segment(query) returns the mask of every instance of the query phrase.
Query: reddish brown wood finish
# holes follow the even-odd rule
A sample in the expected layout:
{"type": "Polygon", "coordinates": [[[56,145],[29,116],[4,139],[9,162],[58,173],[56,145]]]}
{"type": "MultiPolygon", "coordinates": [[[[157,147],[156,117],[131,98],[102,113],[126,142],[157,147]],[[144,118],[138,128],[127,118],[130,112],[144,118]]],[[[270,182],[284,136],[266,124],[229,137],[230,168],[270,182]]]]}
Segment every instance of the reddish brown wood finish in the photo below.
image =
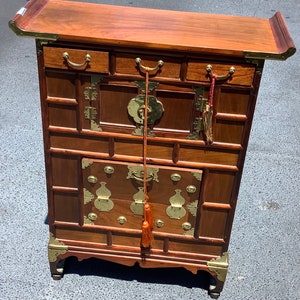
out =
{"type": "Polygon", "coordinates": [[[219,258],[227,252],[242,172],[264,60],[268,58],[285,59],[296,51],[280,12],[269,20],[244,17],[222,16],[193,13],[134,8],[124,8],[115,6],[52,0],[28,1],[24,15],[18,14],[9,24],[18,34],[36,37],[46,165],[50,232],[51,236],[49,248],[51,272],[54,277],[61,278],[57,265],[63,259],[73,255],[81,259],[96,257],[127,265],[139,262],[142,267],[183,267],[195,273],[200,269],[209,272],[216,281],[210,292],[219,294],[223,287],[224,279],[208,268],[208,261],[219,258]],[[142,215],[131,209],[140,188],[139,181],[129,176],[130,167],[140,166],[143,161],[143,136],[136,131],[139,126],[128,113],[127,107],[130,101],[143,93],[136,81],[145,82],[145,75],[137,66],[136,57],[141,57],[144,65],[154,67],[161,58],[165,65],[150,76],[150,81],[158,85],[149,93],[161,102],[164,108],[163,116],[148,128],[154,135],[147,138],[147,166],[158,170],[158,181],[150,180],[148,191],[155,221],[162,220],[163,226],[155,225],[153,229],[154,238],[151,249],[146,252],[140,248],[142,215]],[[208,143],[202,130],[195,125],[201,114],[201,98],[209,98],[212,80],[206,70],[207,65],[213,65],[213,74],[226,75],[231,67],[235,67],[235,73],[227,79],[217,81],[215,85],[212,122],[213,142],[208,143]],[[171,218],[167,213],[175,195],[183,197],[185,214],[178,218],[171,218]],[[113,207],[103,211],[96,206],[104,199],[113,203],[113,207]],[[68,51],[70,61],[83,65],[74,67],[62,55],[68,51]],[[178,173],[182,177],[178,182],[169,178],[178,173]],[[107,166],[114,169],[112,175],[103,171],[107,166]],[[191,223],[191,230],[182,227],[185,222],[191,223]],[[126,223],[120,224],[119,217],[126,217],[126,223]],[[88,117],[87,108],[97,114],[88,117]],[[194,192],[187,192],[187,186],[195,188],[194,192]],[[90,61],[83,63],[87,54],[91,57],[90,61]],[[39,41],[47,39],[55,40],[50,43],[39,41]],[[108,190],[103,194],[103,186],[108,190]]]}

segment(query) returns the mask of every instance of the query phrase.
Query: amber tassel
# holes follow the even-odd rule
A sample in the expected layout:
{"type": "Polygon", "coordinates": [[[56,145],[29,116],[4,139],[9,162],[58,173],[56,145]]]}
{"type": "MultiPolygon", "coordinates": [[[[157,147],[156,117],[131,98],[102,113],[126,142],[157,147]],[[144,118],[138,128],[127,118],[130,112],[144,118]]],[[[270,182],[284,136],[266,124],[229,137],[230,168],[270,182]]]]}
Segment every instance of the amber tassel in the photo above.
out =
{"type": "Polygon", "coordinates": [[[144,206],[144,220],[147,221],[150,226],[151,230],[153,229],[153,219],[152,212],[150,204],[146,202],[144,206]]]}
{"type": "Polygon", "coordinates": [[[144,221],[142,225],[142,232],[141,247],[144,248],[150,248],[151,246],[151,242],[153,237],[152,235],[152,231],[150,225],[147,221],[144,221]]]}

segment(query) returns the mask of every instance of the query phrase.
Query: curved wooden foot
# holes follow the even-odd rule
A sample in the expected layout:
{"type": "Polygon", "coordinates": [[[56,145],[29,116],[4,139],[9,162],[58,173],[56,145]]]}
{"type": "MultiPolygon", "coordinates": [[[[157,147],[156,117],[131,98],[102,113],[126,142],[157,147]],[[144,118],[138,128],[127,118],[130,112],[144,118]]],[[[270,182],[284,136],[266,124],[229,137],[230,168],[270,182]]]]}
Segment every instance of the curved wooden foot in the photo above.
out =
{"type": "Polygon", "coordinates": [[[222,290],[223,290],[224,282],[223,282],[219,280],[215,277],[212,276],[211,279],[211,284],[209,286],[208,292],[209,296],[213,299],[218,299],[222,290]]]}
{"type": "Polygon", "coordinates": [[[51,275],[54,280],[60,280],[62,278],[64,270],[64,264],[65,260],[58,260],[54,262],[49,262],[50,266],[50,269],[51,275]]]}

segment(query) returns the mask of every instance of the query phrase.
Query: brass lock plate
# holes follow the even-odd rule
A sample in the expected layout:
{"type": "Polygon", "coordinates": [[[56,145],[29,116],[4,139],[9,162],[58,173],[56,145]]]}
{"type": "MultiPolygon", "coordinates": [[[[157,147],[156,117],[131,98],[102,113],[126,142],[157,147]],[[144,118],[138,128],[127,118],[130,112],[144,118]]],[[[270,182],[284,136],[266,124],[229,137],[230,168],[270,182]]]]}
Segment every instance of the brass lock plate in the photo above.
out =
{"type": "MultiPolygon", "coordinates": [[[[144,121],[145,107],[145,95],[139,95],[130,100],[127,109],[129,114],[133,119],[136,124],[138,124],[143,125],[144,121]]],[[[162,117],[164,110],[162,103],[154,96],[149,94],[148,99],[148,125],[152,125],[158,120],[162,117]]]]}

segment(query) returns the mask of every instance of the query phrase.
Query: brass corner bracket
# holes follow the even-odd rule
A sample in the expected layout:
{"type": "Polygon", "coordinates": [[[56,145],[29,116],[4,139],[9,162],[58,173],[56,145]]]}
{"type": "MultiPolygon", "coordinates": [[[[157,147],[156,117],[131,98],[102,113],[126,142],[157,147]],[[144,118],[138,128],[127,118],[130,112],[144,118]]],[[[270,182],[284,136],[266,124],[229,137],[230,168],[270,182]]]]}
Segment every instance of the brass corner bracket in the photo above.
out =
{"type": "Polygon", "coordinates": [[[228,270],[229,265],[228,252],[224,252],[223,255],[218,258],[211,259],[211,260],[207,262],[208,268],[211,271],[216,273],[217,277],[217,279],[223,282],[225,282],[226,277],[228,270]]]}
{"type": "Polygon", "coordinates": [[[57,257],[60,255],[65,254],[68,250],[68,245],[67,247],[64,243],[57,240],[52,233],[50,233],[50,237],[48,245],[48,256],[49,262],[53,262],[57,261],[57,257]]]}

